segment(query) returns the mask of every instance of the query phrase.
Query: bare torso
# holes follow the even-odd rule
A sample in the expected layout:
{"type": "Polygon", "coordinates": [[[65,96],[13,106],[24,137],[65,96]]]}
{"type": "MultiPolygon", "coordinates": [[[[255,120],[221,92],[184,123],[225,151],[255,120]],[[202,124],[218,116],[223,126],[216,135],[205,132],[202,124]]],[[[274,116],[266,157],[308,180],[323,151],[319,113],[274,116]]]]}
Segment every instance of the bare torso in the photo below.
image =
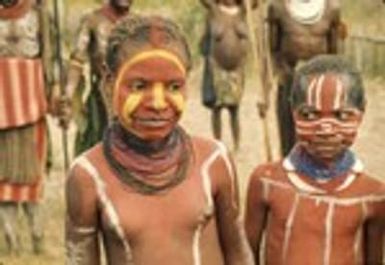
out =
{"type": "Polygon", "coordinates": [[[194,161],[190,166],[186,178],[174,188],[152,195],[141,194],[121,182],[107,164],[100,146],[96,147],[84,157],[78,159],[67,186],[69,207],[67,229],[68,260],[79,260],[78,264],[100,264],[97,233],[102,233],[108,264],[119,265],[133,264],[138,265],[162,264],[173,265],[208,265],[245,264],[245,252],[236,248],[243,248],[235,223],[238,222],[237,213],[232,211],[237,209],[236,186],[230,184],[234,176],[222,147],[199,139],[193,139],[194,161]],[[231,251],[224,251],[220,240],[226,244],[230,242],[235,254],[233,263],[226,257],[231,251]],[[223,193],[223,184],[228,190],[223,193]]]}
{"type": "Polygon", "coordinates": [[[284,1],[279,0],[273,2],[271,6],[274,18],[279,28],[278,33],[278,43],[277,52],[279,55],[280,59],[283,59],[293,65],[301,60],[307,60],[316,55],[330,53],[329,40],[331,31],[338,16],[338,7],[334,0],[327,0],[326,6],[323,14],[319,20],[312,24],[303,24],[293,18],[285,6],[284,1]]]}

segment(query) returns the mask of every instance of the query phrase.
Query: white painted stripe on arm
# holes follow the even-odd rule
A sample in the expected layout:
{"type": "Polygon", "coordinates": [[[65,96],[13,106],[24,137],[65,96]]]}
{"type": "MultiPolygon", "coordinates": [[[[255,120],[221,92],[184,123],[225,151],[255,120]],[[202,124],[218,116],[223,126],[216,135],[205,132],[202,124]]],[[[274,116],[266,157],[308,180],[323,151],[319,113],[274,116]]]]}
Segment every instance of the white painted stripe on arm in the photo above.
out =
{"type": "Polygon", "coordinates": [[[116,211],[112,202],[108,196],[105,189],[105,184],[101,178],[97,170],[86,157],[82,156],[77,159],[76,163],[88,172],[94,181],[97,191],[98,196],[105,209],[107,215],[111,224],[115,230],[117,234],[121,240],[125,250],[126,257],[128,262],[132,262],[132,255],[130,247],[128,242],[126,239],[124,231],[120,223],[119,217],[116,211]]]}
{"type": "Polygon", "coordinates": [[[216,141],[217,144],[219,148],[221,157],[224,159],[225,163],[226,166],[229,173],[230,180],[231,186],[232,202],[234,207],[236,208],[238,207],[237,202],[236,193],[237,195],[235,184],[235,170],[230,160],[229,155],[227,151],[226,146],[222,143],[218,141],[216,141]]]}

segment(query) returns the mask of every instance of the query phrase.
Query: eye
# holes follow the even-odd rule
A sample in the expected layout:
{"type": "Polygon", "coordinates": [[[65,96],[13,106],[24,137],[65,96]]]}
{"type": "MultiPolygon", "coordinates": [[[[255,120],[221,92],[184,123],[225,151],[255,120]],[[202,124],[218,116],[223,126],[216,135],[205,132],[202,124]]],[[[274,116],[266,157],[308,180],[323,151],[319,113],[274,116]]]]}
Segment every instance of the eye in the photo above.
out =
{"type": "Polygon", "coordinates": [[[180,91],[183,86],[183,82],[179,81],[173,81],[169,82],[167,86],[167,90],[171,92],[176,92],[180,91]]]}
{"type": "Polygon", "coordinates": [[[148,82],[144,80],[140,79],[139,79],[132,81],[130,85],[131,90],[135,92],[137,91],[141,91],[143,90],[148,86],[148,82]]]}
{"type": "Polygon", "coordinates": [[[315,120],[319,118],[319,113],[317,111],[306,108],[302,109],[300,109],[299,112],[300,117],[305,120],[309,120],[310,121],[315,120]]]}
{"type": "Polygon", "coordinates": [[[336,111],[334,112],[334,116],[339,120],[343,121],[350,120],[355,114],[354,112],[346,110],[339,110],[341,111],[336,111]]]}

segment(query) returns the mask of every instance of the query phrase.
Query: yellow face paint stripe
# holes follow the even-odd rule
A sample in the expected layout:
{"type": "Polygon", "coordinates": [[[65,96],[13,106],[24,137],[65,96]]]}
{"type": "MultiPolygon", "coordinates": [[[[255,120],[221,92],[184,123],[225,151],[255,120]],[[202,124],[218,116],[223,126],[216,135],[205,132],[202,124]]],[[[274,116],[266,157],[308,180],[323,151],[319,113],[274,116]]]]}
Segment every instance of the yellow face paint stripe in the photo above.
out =
{"type": "Polygon", "coordinates": [[[165,89],[163,84],[159,82],[158,82],[156,83],[155,83],[152,89],[153,89],[153,105],[155,109],[162,109],[166,107],[167,105],[165,98],[165,89]]]}
{"type": "Polygon", "coordinates": [[[172,53],[165,50],[159,49],[156,49],[152,50],[146,51],[139,53],[129,60],[125,62],[121,68],[120,68],[114,87],[114,93],[116,93],[123,78],[124,73],[134,65],[144,60],[151,58],[162,58],[166,60],[170,61],[176,65],[180,70],[185,77],[186,73],[186,69],[184,65],[178,57],[172,53]]]}
{"type": "Polygon", "coordinates": [[[142,100],[144,95],[142,92],[137,92],[130,94],[125,101],[123,106],[122,113],[124,115],[121,115],[126,125],[132,124],[131,123],[131,116],[130,114],[138,107],[142,100]]]}
{"type": "Polygon", "coordinates": [[[172,101],[176,107],[179,112],[183,112],[185,108],[185,97],[179,92],[174,92],[176,93],[171,93],[170,96],[169,96],[172,101]]]}

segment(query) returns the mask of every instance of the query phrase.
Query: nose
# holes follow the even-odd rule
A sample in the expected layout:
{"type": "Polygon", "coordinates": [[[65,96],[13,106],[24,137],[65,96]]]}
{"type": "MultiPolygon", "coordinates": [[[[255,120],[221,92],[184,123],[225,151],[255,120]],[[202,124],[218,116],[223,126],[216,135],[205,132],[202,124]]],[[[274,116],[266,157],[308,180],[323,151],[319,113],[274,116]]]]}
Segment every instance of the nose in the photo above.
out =
{"type": "Polygon", "coordinates": [[[159,82],[155,83],[152,89],[152,107],[157,110],[161,110],[167,107],[167,104],[165,96],[165,88],[163,84],[159,82]]]}
{"type": "Polygon", "coordinates": [[[321,121],[318,127],[317,131],[317,135],[321,136],[325,136],[334,135],[336,132],[336,124],[334,124],[334,122],[330,120],[324,120],[322,121],[321,121]]]}

